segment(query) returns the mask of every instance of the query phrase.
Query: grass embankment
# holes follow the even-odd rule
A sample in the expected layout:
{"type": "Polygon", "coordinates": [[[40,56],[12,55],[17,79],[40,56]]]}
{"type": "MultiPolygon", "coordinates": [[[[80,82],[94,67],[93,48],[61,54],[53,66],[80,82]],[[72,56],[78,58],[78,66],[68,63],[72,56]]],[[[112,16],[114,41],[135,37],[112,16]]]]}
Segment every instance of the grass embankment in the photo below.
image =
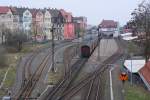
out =
{"type": "MultiPolygon", "coordinates": [[[[132,87],[129,82],[126,82],[125,87],[125,100],[150,100],[150,93],[141,86],[133,84],[132,87]]],[[[133,42],[127,42],[127,50],[129,54],[132,53],[135,55],[143,54],[142,53],[142,49],[133,42]]]]}
{"type": "Polygon", "coordinates": [[[60,81],[61,78],[62,77],[60,72],[52,73],[54,72],[49,72],[48,75],[48,83],[49,85],[53,85],[57,83],[59,79],[60,81]]]}
{"type": "MultiPolygon", "coordinates": [[[[63,77],[65,72],[64,71],[64,67],[65,69],[64,63],[55,63],[54,67],[55,66],[56,69],[57,67],[57,71],[55,73],[53,72],[49,69],[49,71],[47,75],[48,75],[46,79],[46,83],[50,85],[56,85],[54,84],[58,83],[59,80],[63,77]]],[[[62,57],[62,54],[58,54],[61,55],[62,57]]]]}
{"type": "Polygon", "coordinates": [[[138,47],[132,42],[128,42],[128,52],[133,52],[131,53],[136,52],[137,52],[138,48],[137,50],[138,47]]]}
{"type": "Polygon", "coordinates": [[[28,53],[40,48],[44,47],[48,47],[49,43],[48,41],[47,43],[39,44],[41,43],[37,44],[25,44],[21,51],[21,53],[28,53]]]}
{"type": "Polygon", "coordinates": [[[150,100],[150,92],[149,92],[142,87],[141,86],[133,85],[132,86],[127,82],[125,85],[125,100],[150,100]]]}
{"type": "Polygon", "coordinates": [[[16,66],[17,62],[21,56],[21,54],[17,53],[13,54],[9,53],[6,53],[5,56],[5,61],[6,65],[4,66],[0,66],[0,77],[1,75],[0,79],[1,81],[0,82],[2,82],[3,78],[4,78],[5,74],[7,71],[8,69],[8,73],[6,74],[6,78],[3,82],[2,88],[0,90],[0,96],[5,95],[7,93],[7,89],[10,89],[12,87],[15,80],[16,72],[16,66]]]}
{"type": "Polygon", "coordinates": [[[131,41],[129,42],[127,42],[127,51],[129,54],[133,53],[131,54],[137,55],[141,55],[142,54],[142,50],[141,47],[140,47],[133,42],[131,41]]]}
{"type": "Polygon", "coordinates": [[[48,75],[47,79],[46,79],[48,84],[51,85],[56,85],[54,84],[58,83],[59,80],[62,79],[62,78],[66,72],[65,71],[69,72],[67,71],[70,69],[66,66],[69,65],[70,68],[72,64],[76,62],[72,61],[75,60],[72,58],[76,56],[76,49],[78,45],[70,45],[72,46],[68,46],[67,48],[62,49],[63,53],[58,51],[56,55],[54,56],[58,57],[57,56],[61,57],[58,59],[57,58],[58,62],[56,60],[55,64],[55,68],[57,68],[57,72],[55,73],[54,73],[50,71],[49,70],[48,75]]]}
{"type": "Polygon", "coordinates": [[[6,94],[7,93],[7,89],[10,89],[13,85],[15,81],[16,75],[16,69],[17,63],[22,56],[33,51],[43,47],[47,47],[48,45],[48,43],[44,43],[46,44],[35,44],[37,45],[33,44],[35,45],[29,44],[25,44],[20,52],[16,52],[12,51],[11,53],[12,48],[9,48],[9,47],[5,49],[6,52],[5,53],[1,60],[4,60],[5,62],[5,64],[4,65],[0,64],[0,83],[1,83],[7,70],[8,70],[8,72],[6,76],[6,79],[3,84],[2,89],[0,89],[0,96],[2,96],[6,94]],[[5,59],[5,60],[3,59],[4,57],[5,59]],[[9,67],[9,71],[8,69],[9,67]],[[11,50],[8,50],[9,49],[11,50]]]}

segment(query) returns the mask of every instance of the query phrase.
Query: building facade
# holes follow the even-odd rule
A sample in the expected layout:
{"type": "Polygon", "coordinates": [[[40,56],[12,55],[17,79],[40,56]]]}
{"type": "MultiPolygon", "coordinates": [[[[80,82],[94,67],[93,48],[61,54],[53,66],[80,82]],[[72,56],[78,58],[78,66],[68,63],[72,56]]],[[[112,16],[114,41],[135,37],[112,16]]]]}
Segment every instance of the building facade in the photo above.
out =
{"type": "MultiPolygon", "coordinates": [[[[80,37],[84,32],[83,32],[86,28],[87,19],[84,17],[76,17],[75,22],[73,19],[72,13],[68,12],[67,12],[64,10],[63,9],[59,10],[55,8],[56,9],[51,8],[53,9],[32,9],[21,7],[22,8],[14,7],[0,6],[0,30],[9,29],[16,32],[20,30],[24,31],[24,33],[26,33],[28,37],[29,38],[30,38],[36,35],[41,35],[45,37],[50,40],[52,37],[51,29],[54,28],[54,39],[58,40],[69,39],[74,39],[75,37],[75,33],[77,34],[79,30],[80,30],[80,35],[79,33],[80,37]]],[[[2,32],[1,33],[2,35],[2,32]]]]}
{"type": "Polygon", "coordinates": [[[23,20],[22,18],[23,22],[23,29],[26,31],[30,31],[31,30],[32,20],[32,15],[30,11],[28,10],[30,9],[26,9],[23,13],[23,20]]]}
{"type": "Polygon", "coordinates": [[[13,31],[18,31],[19,29],[20,24],[19,23],[19,16],[17,11],[15,7],[10,7],[11,10],[13,15],[13,31]]]}
{"type": "Polygon", "coordinates": [[[13,29],[13,14],[10,8],[9,7],[1,6],[0,9],[0,24],[1,26],[11,30],[13,29]]]}
{"type": "Polygon", "coordinates": [[[13,14],[10,8],[5,6],[0,6],[0,44],[4,43],[5,41],[5,34],[8,29],[11,31],[13,30],[13,14]]]}
{"type": "Polygon", "coordinates": [[[51,31],[50,31],[52,27],[51,17],[52,17],[49,11],[50,10],[44,9],[43,13],[44,15],[44,21],[43,19],[44,23],[44,34],[45,34],[47,39],[49,40],[52,39],[51,31]]]}
{"type": "Polygon", "coordinates": [[[73,22],[73,18],[71,13],[64,11],[66,10],[61,9],[60,11],[65,20],[64,25],[64,39],[74,39],[75,37],[75,27],[73,22]]]}
{"type": "Polygon", "coordinates": [[[87,28],[87,18],[85,17],[73,17],[73,21],[75,25],[75,31],[76,37],[81,36],[81,37],[85,35],[85,32],[87,28]]]}
{"type": "Polygon", "coordinates": [[[111,20],[104,20],[100,23],[99,27],[100,25],[101,31],[104,35],[109,36],[118,37],[120,35],[119,32],[119,23],[115,21],[111,20]]]}
{"type": "Polygon", "coordinates": [[[54,36],[55,40],[63,40],[64,38],[64,34],[63,36],[64,30],[64,19],[61,13],[58,9],[50,9],[50,12],[52,16],[52,25],[54,28],[54,36]]]}
{"type": "Polygon", "coordinates": [[[43,34],[44,32],[44,16],[41,10],[38,10],[36,13],[35,17],[35,21],[37,28],[38,35],[39,34],[43,34]]]}

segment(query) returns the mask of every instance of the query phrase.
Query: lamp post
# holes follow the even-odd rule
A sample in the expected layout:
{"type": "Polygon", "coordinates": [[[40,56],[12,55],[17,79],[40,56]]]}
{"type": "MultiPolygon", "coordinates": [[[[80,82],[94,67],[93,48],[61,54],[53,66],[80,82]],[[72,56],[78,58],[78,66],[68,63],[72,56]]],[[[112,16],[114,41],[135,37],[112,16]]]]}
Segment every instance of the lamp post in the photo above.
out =
{"type": "Polygon", "coordinates": [[[51,71],[54,72],[55,72],[54,63],[54,52],[55,54],[54,49],[55,46],[54,41],[54,31],[55,29],[53,24],[51,29],[52,37],[52,64],[51,71]]]}
{"type": "Polygon", "coordinates": [[[132,73],[132,58],[133,54],[132,53],[130,54],[131,60],[131,86],[133,84],[132,73]]]}
{"type": "Polygon", "coordinates": [[[102,33],[101,35],[100,30],[101,26],[99,25],[97,29],[98,33],[98,58],[96,59],[100,60],[100,41],[102,37],[102,33]]]}

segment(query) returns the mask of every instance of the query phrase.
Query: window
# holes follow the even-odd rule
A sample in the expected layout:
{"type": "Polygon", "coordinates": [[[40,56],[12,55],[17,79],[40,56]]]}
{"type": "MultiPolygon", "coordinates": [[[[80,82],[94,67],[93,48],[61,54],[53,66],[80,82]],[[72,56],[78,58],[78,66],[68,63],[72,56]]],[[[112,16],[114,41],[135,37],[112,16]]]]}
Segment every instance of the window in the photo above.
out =
{"type": "Polygon", "coordinates": [[[29,12],[26,12],[26,15],[29,15],[29,12]]]}

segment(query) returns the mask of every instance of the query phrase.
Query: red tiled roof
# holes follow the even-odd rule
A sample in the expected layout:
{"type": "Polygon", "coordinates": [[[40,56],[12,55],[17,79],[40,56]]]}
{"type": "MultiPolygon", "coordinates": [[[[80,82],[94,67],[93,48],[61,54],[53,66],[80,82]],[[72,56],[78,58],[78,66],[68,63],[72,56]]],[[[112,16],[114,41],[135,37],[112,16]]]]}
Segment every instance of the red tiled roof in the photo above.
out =
{"type": "Polygon", "coordinates": [[[116,22],[112,20],[103,20],[100,25],[102,28],[117,28],[117,22],[116,22]]]}
{"type": "Polygon", "coordinates": [[[147,63],[146,63],[144,67],[139,70],[139,72],[144,78],[148,83],[150,86],[150,61],[147,63]]]}
{"type": "Polygon", "coordinates": [[[10,8],[6,6],[0,6],[0,14],[4,14],[8,12],[10,8]]]}

